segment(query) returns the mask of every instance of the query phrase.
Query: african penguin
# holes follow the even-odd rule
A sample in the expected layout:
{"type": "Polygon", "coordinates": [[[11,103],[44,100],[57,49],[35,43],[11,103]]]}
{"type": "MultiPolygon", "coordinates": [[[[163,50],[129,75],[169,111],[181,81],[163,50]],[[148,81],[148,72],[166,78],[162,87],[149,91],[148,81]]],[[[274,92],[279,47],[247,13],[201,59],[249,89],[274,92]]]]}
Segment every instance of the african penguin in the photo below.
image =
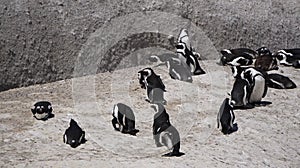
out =
{"type": "Polygon", "coordinates": [[[85,131],[84,131],[80,128],[75,120],[71,119],[69,128],[67,128],[63,137],[63,142],[70,145],[73,148],[75,148],[81,144],[85,143],[86,142],[85,135],[85,131]]]}
{"type": "Polygon", "coordinates": [[[225,49],[221,50],[222,58],[221,56],[220,62],[222,65],[226,65],[239,66],[250,65],[253,63],[253,59],[256,57],[257,53],[254,51],[250,49],[246,48],[237,48],[235,49],[225,49]]]}
{"type": "Polygon", "coordinates": [[[274,54],[277,59],[278,59],[279,63],[287,66],[293,66],[293,65],[295,62],[300,60],[300,48],[296,48],[294,49],[285,49],[279,50],[274,54]]]}
{"type": "Polygon", "coordinates": [[[224,134],[229,134],[237,130],[236,127],[235,123],[234,125],[233,123],[235,119],[235,114],[234,116],[233,108],[229,101],[229,98],[225,98],[222,104],[219,109],[219,111],[217,117],[217,128],[220,128],[220,124],[221,126],[221,132],[224,134]]]}
{"type": "Polygon", "coordinates": [[[297,87],[295,83],[292,80],[285,76],[278,74],[268,74],[268,79],[267,83],[268,87],[279,89],[293,89],[297,87]]]}
{"type": "Polygon", "coordinates": [[[160,63],[155,66],[155,67],[163,65],[166,65],[168,69],[170,77],[173,79],[183,81],[192,83],[193,79],[192,80],[192,75],[188,67],[185,62],[183,62],[173,54],[163,54],[158,56],[154,55],[150,56],[149,60],[152,62],[156,62],[160,63]]]}
{"type": "Polygon", "coordinates": [[[53,109],[51,103],[47,101],[40,101],[36,103],[35,103],[33,107],[32,106],[31,110],[34,116],[37,120],[42,120],[44,121],[50,118],[54,117],[54,114],[52,114],[53,109]]]}
{"type": "Polygon", "coordinates": [[[178,42],[176,46],[176,51],[181,62],[186,62],[186,64],[190,69],[193,75],[198,75],[205,74],[205,72],[201,67],[198,60],[200,58],[200,54],[195,52],[191,46],[189,42],[189,39],[188,34],[186,29],[182,29],[180,35],[179,33],[178,42]]]}
{"type": "Polygon", "coordinates": [[[253,105],[252,105],[248,103],[250,92],[250,85],[248,81],[244,79],[240,78],[236,78],[232,89],[231,92],[231,97],[230,104],[235,108],[243,108],[247,109],[249,108],[253,108],[253,105]]]}
{"type": "Polygon", "coordinates": [[[115,130],[119,131],[123,133],[133,135],[135,136],[139,131],[140,130],[135,129],[135,117],[133,112],[131,108],[128,106],[122,103],[119,103],[114,105],[112,113],[113,118],[112,120],[112,124],[115,130]]]}
{"type": "Polygon", "coordinates": [[[261,70],[251,67],[249,67],[241,72],[241,78],[247,80],[250,84],[250,88],[249,103],[257,103],[261,102],[262,98],[263,98],[266,96],[267,90],[268,86],[267,88],[266,76],[261,70]]]}
{"type": "Polygon", "coordinates": [[[169,75],[170,75],[172,79],[174,79],[178,80],[192,83],[192,81],[193,81],[191,72],[187,68],[187,66],[184,66],[185,62],[182,63],[180,60],[181,59],[174,58],[170,58],[166,63],[169,71],[169,75]]]}
{"type": "Polygon", "coordinates": [[[139,82],[142,88],[146,89],[146,85],[149,84],[153,87],[155,88],[159,88],[164,91],[166,91],[165,88],[165,86],[162,81],[159,75],[156,75],[154,71],[152,70],[154,69],[148,68],[144,68],[144,69],[139,71],[138,74],[139,82]]]}
{"type": "Polygon", "coordinates": [[[278,63],[276,57],[272,55],[272,54],[269,49],[265,47],[262,47],[258,49],[257,48],[258,56],[255,61],[254,66],[259,69],[266,71],[273,70],[278,70],[278,63]]]}
{"type": "Polygon", "coordinates": [[[161,76],[156,75],[152,69],[150,68],[146,68],[138,72],[140,74],[139,77],[140,84],[146,88],[147,96],[146,102],[147,101],[151,103],[161,103],[166,104],[166,100],[164,98],[164,92],[166,92],[165,87],[160,77],[161,76]]]}
{"type": "Polygon", "coordinates": [[[156,112],[154,116],[153,127],[153,137],[155,141],[155,143],[157,147],[166,146],[171,152],[168,153],[163,155],[169,157],[176,156],[178,157],[184,155],[184,153],[180,152],[180,136],[178,130],[173,126],[171,124],[169,120],[169,116],[164,107],[162,104],[156,104],[151,106],[155,111],[156,112]]]}

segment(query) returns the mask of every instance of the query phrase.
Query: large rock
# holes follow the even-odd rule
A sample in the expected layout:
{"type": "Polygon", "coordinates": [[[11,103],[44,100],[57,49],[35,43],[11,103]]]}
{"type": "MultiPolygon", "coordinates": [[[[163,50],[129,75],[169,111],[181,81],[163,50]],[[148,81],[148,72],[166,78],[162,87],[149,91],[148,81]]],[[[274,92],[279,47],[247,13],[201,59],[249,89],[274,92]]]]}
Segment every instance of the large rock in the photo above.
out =
{"type": "MultiPolygon", "coordinates": [[[[264,2],[260,1],[188,1],[155,0],[151,1],[141,0],[133,2],[128,0],[121,1],[67,1],[57,0],[45,1],[3,0],[0,5],[0,61],[1,65],[0,72],[0,91],[38,83],[44,83],[72,77],[76,66],[82,67],[82,62],[87,67],[90,60],[82,59],[82,55],[98,54],[99,58],[95,60],[97,67],[87,71],[87,73],[94,73],[114,70],[122,59],[136,51],[149,47],[162,48],[169,51],[173,51],[176,38],[176,32],[181,29],[179,21],[187,21],[184,26],[192,29],[193,44],[203,59],[214,59],[219,57],[217,51],[223,48],[246,47],[257,48],[264,45],[274,51],[275,49],[299,47],[299,18],[296,13],[297,0],[282,1],[278,0],[264,2]],[[92,43],[100,48],[102,43],[100,38],[90,37],[104,28],[110,31],[111,36],[122,28],[116,22],[124,23],[128,26],[126,32],[130,30],[130,24],[126,23],[135,12],[140,17],[141,13],[145,13],[145,20],[152,24],[145,26],[134,21],[134,27],[146,28],[150,25],[157,25],[155,32],[144,32],[136,33],[132,32],[127,36],[111,43],[105,51],[92,49],[90,54],[86,48],[92,39],[98,39],[92,43]],[[169,27],[178,24],[173,30],[169,27]],[[121,18],[128,18],[124,22],[121,18]],[[156,23],[150,21],[154,18],[156,23]],[[173,17],[176,20],[170,21],[173,17]],[[152,17],[147,18],[148,14],[152,17]],[[162,12],[161,16],[157,15],[162,12]]],[[[128,66],[142,62],[136,60],[153,53],[149,52],[138,54],[128,61],[128,66]]],[[[75,71],[75,75],[82,75],[86,73],[75,71]]]]}

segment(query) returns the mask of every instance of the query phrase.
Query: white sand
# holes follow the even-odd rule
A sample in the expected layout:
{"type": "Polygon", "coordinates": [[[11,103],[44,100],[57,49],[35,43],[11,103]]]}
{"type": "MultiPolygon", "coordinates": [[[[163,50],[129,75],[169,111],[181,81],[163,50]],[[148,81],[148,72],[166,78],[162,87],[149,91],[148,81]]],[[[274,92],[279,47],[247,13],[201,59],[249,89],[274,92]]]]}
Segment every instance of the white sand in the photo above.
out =
{"type": "MultiPolygon", "coordinates": [[[[168,102],[166,108],[170,116],[171,123],[179,130],[181,137],[181,151],[185,153],[182,157],[165,158],[160,156],[169,151],[164,147],[156,148],[152,135],[152,126],[154,111],[150,108],[150,104],[144,100],[146,91],[140,88],[137,78],[137,71],[145,67],[143,66],[85,77],[23,88],[13,89],[0,93],[0,128],[1,134],[0,149],[0,165],[7,167],[119,167],[233,167],[300,167],[300,115],[298,106],[300,95],[299,88],[291,90],[278,90],[270,88],[264,100],[273,103],[265,107],[259,107],[249,110],[234,110],[239,130],[229,135],[223,135],[216,127],[216,119],[218,110],[223,100],[231,90],[233,82],[230,68],[216,65],[216,60],[200,62],[207,74],[195,77],[193,84],[173,80],[168,76],[166,67],[159,67],[154,69],[156,73],[160,74],[166,86],[167,92],[164,97],[168,102]],[[134,109],[136,120],[136,128],[140,130],[136,137],[115,132],[111,124],[113,103],[123,102],[134,109]],[[74,118],[86,132],[87,142],[74,149],[63,143],[63,135],[69,124],[70,118],[74,118]],[[53,106],[55,117],[44,122],[34,119],[30,110],[31,106],[38,100],[49,100],[53,106]]],[[[281,72],[292,79],[296,84],[300,86],[299,70],[287,67],[280,67],[281,72]]]]}

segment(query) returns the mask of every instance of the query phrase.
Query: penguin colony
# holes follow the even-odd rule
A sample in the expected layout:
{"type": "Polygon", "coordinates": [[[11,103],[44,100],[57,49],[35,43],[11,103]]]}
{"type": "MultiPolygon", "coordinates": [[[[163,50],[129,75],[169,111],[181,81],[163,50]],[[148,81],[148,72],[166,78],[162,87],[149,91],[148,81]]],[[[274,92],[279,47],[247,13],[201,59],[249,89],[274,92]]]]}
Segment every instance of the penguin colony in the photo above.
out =
{"type": "MultiPolygon", "coordinates": [[[[235,118],[234,109],[249,109],[258,106],[264,106],[271,103],[262,101],[267,93],[268,87],[278,89],[292,89],[297,87],[295,83],[287,77],[276,73],[267,73],[271,70],[278,70],[279,65],[290,66],[296,68],[300,68],[300,49],[281,49],[274,53],[264,46],[255,51],[251,49],[245,48],[224,49],[220,51],[221,55],[219,65],[226,66],[231,66],[234,83],[230,94],[230,98],[225,98],[221,105],[217,114],[217,126],[223,134],[229,134],[238,130],[237,124],[234,122],[235,118]]],[[[168,114],[164,106],[168,103],[164,98],[164,93],[167,91],[162,79],[156,74],[152,68],[147,67],[137,72],[139,83],[141,88],[146,90],[146,102],[150,103],[150,107],[153,108],[154,112],[152,129],[154,142],[157,147],[166,146],[170,152],[163,155],[169,157],[174,156],[178,157],[184,155],[180,150],[180,134],[176,128],[172,125],[168,114]]],[[[206,73],[201,67],[199,62],[200,54],[196,52],[189,40],[187,29],[182,29],[179,34],[176,49],[176,53],[150,56],[149,60],[153,62],[159,62],[159,64],[153,67],[164,65],[167,67],[171,79],[192,83],[195,76],[201,75],[206,73]]],[[[133,110],[128,106],[122,103],[118,103],[114,105],[112,112],[112,125],[115,131],[134,136],[141,130],[135,129],[135,116],[133,110]]],[[[68,127],[63,136],[63,142],[74,148],[86,142],[85,133],[75,120],[71,119],[68,127]]],[[[52,106],[50,102],[46,101],[40,101],[35,103],[31,110],[34,118],[44,121],[54,117],[52,106]]]]}

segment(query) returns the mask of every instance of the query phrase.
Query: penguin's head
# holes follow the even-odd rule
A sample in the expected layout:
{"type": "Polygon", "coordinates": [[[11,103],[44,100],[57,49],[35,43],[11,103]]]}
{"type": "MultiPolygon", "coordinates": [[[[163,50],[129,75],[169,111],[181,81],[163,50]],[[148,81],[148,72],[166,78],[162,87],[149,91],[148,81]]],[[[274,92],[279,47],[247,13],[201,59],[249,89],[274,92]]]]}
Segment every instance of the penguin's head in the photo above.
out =
{"type": "Polygon", "coordinates": [[[262,47],[256,50],[259,56],[264,56],[265,55],[272,56],[272,54],[268,48],[266,47],[262,47]]]}
{"type": "Polygon", "coordinates": [[[286,56],[283,52],[280,51],[274,54],[274,56],[275,56],[277,60],[281,61],[285,61],[287,57],[286,56]]]}
{"type": "Polygon", "coordinates": [[[188,32],[187,29],[183,28],[183,30],[182,28],[178,37],[178,42],[182,42],[187,43],[189,42],[188,32]]]}

